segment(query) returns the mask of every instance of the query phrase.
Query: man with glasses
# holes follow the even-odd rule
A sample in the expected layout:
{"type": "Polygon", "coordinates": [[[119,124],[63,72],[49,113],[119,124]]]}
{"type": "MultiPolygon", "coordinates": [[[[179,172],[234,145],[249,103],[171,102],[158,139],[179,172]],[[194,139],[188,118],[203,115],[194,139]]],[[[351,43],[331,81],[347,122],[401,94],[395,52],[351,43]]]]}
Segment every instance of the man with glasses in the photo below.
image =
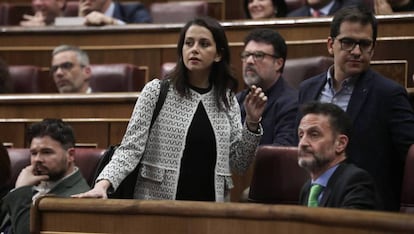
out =
{"type": "Polygon", "coordinates": [[[28,137],[30,145],[30,164],[21,171],[16,181],[15,188],[8,193],[2,200],[0,218],[6,213],[8,216],[0,230],[1,233],[29,233],[30,211],[31,205],[36,198],[48,194],[53,194],[57,196],[68,197],[74,194],[88,191],[90,188],[80,171],[75,165],[75,139],[73,130],[71,126],[59,119],[44,119],[43,121],[33,124],[28,131],[28,137]]]}
{"type": "Polygon", "coordinates": [[[334,64],[327,72],[301,82],[299,93],[299,104],[315,100],[336,104],[346,111],[353,121],[353,129],[347,149],[348,161],[353,163],[369,172],[374,178],[381,198],[384,202],[385,210],[399,211],[401,184],[405,158],[409,147],[414,141],[414,114],[405,89],[395,82],[370,69],[370,62],[373,55],[377,36],[377,21],[374,14],[369,10],[361,6],[343,8],[336,13],[331,24],[330,36],[327,41],[328,52],[334,57],[334,64]]]}
{"type": "Polygon", "coordinates": [[[91,70],[89,62],[89,58],[86,52],[77,47],[68,45],[62,45],[55,48],[52,53],[52,64],[50,70],[51,75],[53,78],[57,88],[60,93],[91,93],[92,91],[89,85],[89,81],[91,77],[91,70]]]}
{"type": "Polygon", "coordinates": [[[297,91],[293,88],[289,86],[282,76],[287,53],[287,46],[283,37],[276,31],[269,29],[255,29],[245,38],[244,42],[245,48],[241,55],[241,59],[243,64],[243,78],[246,85],[247,89],[237,94],[237,98],[241,107],[242,119],[244,123],[246,114],[243,104],[244,100],[250,89],[250,87],[254,85],[262,88],[268,98],[266,106],[262,116],[261,123],[264,131],[260,144],[270,144],[288,146],[296,145],[295,130],[295,119],[297,112],[297,91]]]}

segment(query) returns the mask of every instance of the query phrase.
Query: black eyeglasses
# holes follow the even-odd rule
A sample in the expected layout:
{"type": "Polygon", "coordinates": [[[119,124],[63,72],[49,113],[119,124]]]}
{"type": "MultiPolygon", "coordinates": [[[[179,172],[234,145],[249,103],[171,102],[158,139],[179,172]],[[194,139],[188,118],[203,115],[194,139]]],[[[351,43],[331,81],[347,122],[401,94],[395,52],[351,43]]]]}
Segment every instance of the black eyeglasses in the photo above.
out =
{"type": "Polygon", "coordinates": [[[247,51],[243,51],[241,54],[241,60],[245,62],[250,56],[253,56],[253,58],[255,61],[259,61],[263,60],[265,56],[269,56],[274,58],[278,58],[277,56],[260,51],[249,52],[247,51]]]}
{"type": "Polygon", "coordinates": [[[373,48],[373,41],[369,40],[364,40],[366,39],[360,40],[355,40],[351,38],[342,38],[337,40],[340,42],[341,48],[342,50],[350,52],[351,51],[358,45],[361,51],[364,52],[371,52],[371,51],[373,48]]]}
{"type": "MultiPolygon", "coordinates": [[[[68,71],[72,69],[72,68],[76,65],[70,62],[65,62],[63,63],[62,63],[58,65],[51,66],[50,71],[51,74],[57,73],[56,72],[59,68],[63,70],[68,71]]],[[[84,65],[79,65],[82,67],[84,67],[84,65]]]]}

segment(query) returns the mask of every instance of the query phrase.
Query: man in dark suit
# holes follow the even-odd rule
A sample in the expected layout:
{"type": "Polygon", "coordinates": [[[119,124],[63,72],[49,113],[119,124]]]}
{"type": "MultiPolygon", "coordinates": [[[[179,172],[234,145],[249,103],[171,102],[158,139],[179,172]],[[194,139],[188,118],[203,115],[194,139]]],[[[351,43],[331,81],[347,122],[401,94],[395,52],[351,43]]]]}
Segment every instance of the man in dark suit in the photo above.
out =
{"type": "Polygon", "coordinates": [[[7,233],[19,233],[24,234],[29,233],[30,211],[30,207],[32,203],[36,198],[46,194],[52,194],[65,197],[87,191],[91,188],[82,176],[80,170],[74,165],[75,155],[75,142],[73,130],[69,125],[57,119],[46,119],[41,122],[33,124],[28,132],[30,142],[31,164],[22,170],[16,181],[15,188],[2,199],[1,214],[7,213],[7,219],[3,221],[4,225],[0,231],[7,233]]]}
{"type": "Polygon", "coordinates": [[[379,209],[382,207],[380,202],[376,196],[375,183],[370,175],[365,171],[351,164],[345,163],[346,157],[345,151],[349,140],[348,136],[351,131],[352,125],[351,121],[345,112],[340,107],[330,103],[311,102],[302,106],[302,112],[303,116],[298,127],[299,145],[298,164],[310,173],[311,180],[307,181],[302,188],[299,201],[302,205],[326,207],[365,209],[379,209]],[[313,187],[320,189],[315,194],[313,187]]]}
{"type": "MultiPolygon", "coordinates": [[[[292,146],[297,144],[295,134],[295,120],[297,113],[297,91],[293,88],[289,86],[282,76],[284,66],[287,54],[287,47],[284,39],[279,33],[274,30],[268,29],[255,29],[245,38],[244,43],[245,47],[241,57],[243,65],[243,76],[245,83],[248,87],[254,85],[263,89],[268,99],[261,121],[263,129],[263,134],[260,144],[272,144],[277,145],[292,146]]],[[[242,122],[250,122],[246,118],[246,114],[243,103],[250,89],[248,88],[236,95],[241,108],[242,118],[242,122]]]]}
{"type": "Polygon", "coordinates": [[[306,0],[306,5],[303,6],[291,12],[286,16],[291,17],[305,17],[309,16],[318,17],[323,16],[332,15],[341,8],[345,6],[352,5],[359,3],[359,0],[306,0]]]}
{"type": "Polygon", "coordinates": [[[370,69],[370,62],[373,55],[377,36],[377,20],[371,11],[363,7],[345,7],[336,13],[331,24],[331,32],[327,42],[328,51],[334,58],[334,65],[327,72],[302,82],[299,93],[299,104],[315,100],[322,102],[330,102],[336,104],[346,111],[353,121],[353,130],[347,150],[348,159],[359,167],[369,172],[374,178],[386,210],[399,210],[399,205],[403,169],[405,158],[409,147],[414,141],[414,114],[405,89],[400,85],[390,79],[386,78],[370,69]]]}
{"type": "Polygon", "coordinates": [[[85,17],[85,25],[117,25],[131,23],[149,23],[152,21],[149,13],[143,4],[139,2],[129,3],[121,3],[110,0],[79,0],[79,16],[85,17]]]}

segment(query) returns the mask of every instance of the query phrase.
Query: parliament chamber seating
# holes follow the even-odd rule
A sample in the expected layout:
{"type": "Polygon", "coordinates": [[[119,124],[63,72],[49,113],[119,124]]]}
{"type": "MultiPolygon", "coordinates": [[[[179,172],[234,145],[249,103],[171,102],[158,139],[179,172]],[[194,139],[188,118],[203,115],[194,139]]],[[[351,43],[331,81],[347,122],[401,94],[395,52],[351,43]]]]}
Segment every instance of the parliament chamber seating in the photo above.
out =
{"type": "Polygon", "coordinates": [[[0,3],[0,25],[19,25],[21,20],[24,14],[28,14],[32,15],[33,13],[32,9],[30,4],[22,3],[0,3]]]}
{"type": "Polygon", "coordinates": [[[95,92],[133,92],[140,91],[148,81],[148,68],[143,66],[141,67],[130,64],[92,64],[91,67],[92,72],[92,76],[90,82],[91,89],[95,92]]]}
{"type": "MultiPolygon", "coordinates": [[[[96,168],[97,168],[99,161],[103,155],[106,149],[96,148],[76,148],[75,159],[75,163],[90,186],[92,185],[96,168]]],[[[14,187],[16,180],[19,174],[22,169],[30,164],[30,152],[28,148],[7,148],[11,163],[12,173],[9,183],[10,188],[14,187]]]]}
{"type": "Polygon", "coordinates": [[[38,93],[40,90],[39,86],[41,77],[41,69],[38,67],[31,65],[10,65],[9,67],[9,71],[12,82],[13,83],[14,93],[38,93]]]}
{"type": "Polygon", "coordinates": [[[414,215],[414,145],[411,145],[408,152],[405,164],[404,174],[403,179],[401,195],[401,202],[400,211],[402,212],[409,213],[413,213],[414,215]]]}
{"type": "Polygon", "coordinates": [[[308,173],[302,168],[298,166],[297,161],[298,147],[284,147],[278,146],[264,145],[257,148],[253,172],[248,199],[248,202],[274,204],[298,204],[299,196],[301,187],[309,177],[308,173]]]}
{"type": "Polygon", "coordinates": [[[300,83],[304,80],[321,73],[326,71],[333,63],[333,58],[325,56],[317,56],[313,57],[309,57],[289,59],[286,60],[284,69],[283,76],[288,83],[293,87],[298,89],[300,83]]]}
{"type": "Polygon", "coordinates": [[[150,13],[152,17],[153,23],[179,23],[186,22],[198,16],[208,16],[208,5],[207,1],[172,1],[170,2],[153,2],[150,6],[150,13]]]}
{"type": "MultiPolygon", "coordinates": [[[[140,91],[148,81],[148,67],[144,66],[137,66],[132,64],[120,63],[118,64],[91,64],[92,75],[90,81],[90,85],[95,92],[135,92],[140,91]]],[[[53,79],[50,75],[49,70],[30,65],[11,65],[9,68],[10,76],[13,82],[14,93],[56,93],[58,92],[54,83],[53,79]]]]}

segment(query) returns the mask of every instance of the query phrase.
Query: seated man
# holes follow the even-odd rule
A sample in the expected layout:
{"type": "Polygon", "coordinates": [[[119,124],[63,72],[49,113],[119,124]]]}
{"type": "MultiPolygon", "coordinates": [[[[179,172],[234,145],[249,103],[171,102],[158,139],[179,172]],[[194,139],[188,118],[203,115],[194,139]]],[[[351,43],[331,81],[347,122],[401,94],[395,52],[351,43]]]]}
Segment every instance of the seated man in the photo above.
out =
{"type": "Polygon", "coordinates": [[[303,118],[301,120],[298,128],[299,144],[298,164],[310,173],[311,180],[307,181],[302,188],[299,200],[300,204],[312,207],[318,206],[325,207],[351,208],[360,209],[382,209],[382,206],[378,199],[374,181],[368,172],[353,165],[346,163],[346,155],[345,151],[348,144],[352,123],[350,119],[342,109],[334,104],[329,103],[309,102],[302,107],[303,118]]]}
{"type": "Polygon", "coordinates": [[[77,47],[68,45],[62,45],[55,48],[52,53],[52,62],[50,70],[51,75],[52,75],[57,88],[60,93],[91,93],[92,91],[89,85],[89,81],[91,77],[91,70],[88,56],[86,52],[77,47]]]}
{"type": "Polygon", "coordinates": [[[66,4],[66,0],[32,0],[32,8],[35,15],[24,15],[23,18],[24,20],[20,22],[20,25],[29,27],[34,26],[42,26],[49,25],[53,24],[56,17],[63,15],[63,10],[66,4]]]}
{"type": "Polygon", "coordinates": [[[149,12],[145,8],[143,4],[138,2],[133,4],[123,4],[109,0],[79,0],[79,16],[85,17],[85,25],[114,25],[130,23],[151,23],[151,18],[149,12]]]}
{"type": "Polygon", "coordinates": [[[291,17],[304,17],[309,16],[318,17],[323,16],[332,15],[338,10],[344,6],[352,5],[360,3],[359,2],[359,0],[306,0],[306,5],[295,10],[291,12],[286,16],[291,17]]]}
{"type": "Polygon", "coordinates": [[[38,197],[47,194],[53,194],[59,196],[68,197],[71,195],[87,191],[90,189],[86,181],[82,176],[80,170],[74,165],[75,155],[75,142],[74,133],[71,126],[58,119],[46,119],[41,122],[33,124],[29,129],[28,133],[30,145],[31,160],[31,164],[22,170],[16,181],[15,188],[4,197],[2,202],[1,213],[7,213],[8,217],[4,225],[0,231],[7,233],[29,233],[30,207],[33,201],[38,197]]]}

